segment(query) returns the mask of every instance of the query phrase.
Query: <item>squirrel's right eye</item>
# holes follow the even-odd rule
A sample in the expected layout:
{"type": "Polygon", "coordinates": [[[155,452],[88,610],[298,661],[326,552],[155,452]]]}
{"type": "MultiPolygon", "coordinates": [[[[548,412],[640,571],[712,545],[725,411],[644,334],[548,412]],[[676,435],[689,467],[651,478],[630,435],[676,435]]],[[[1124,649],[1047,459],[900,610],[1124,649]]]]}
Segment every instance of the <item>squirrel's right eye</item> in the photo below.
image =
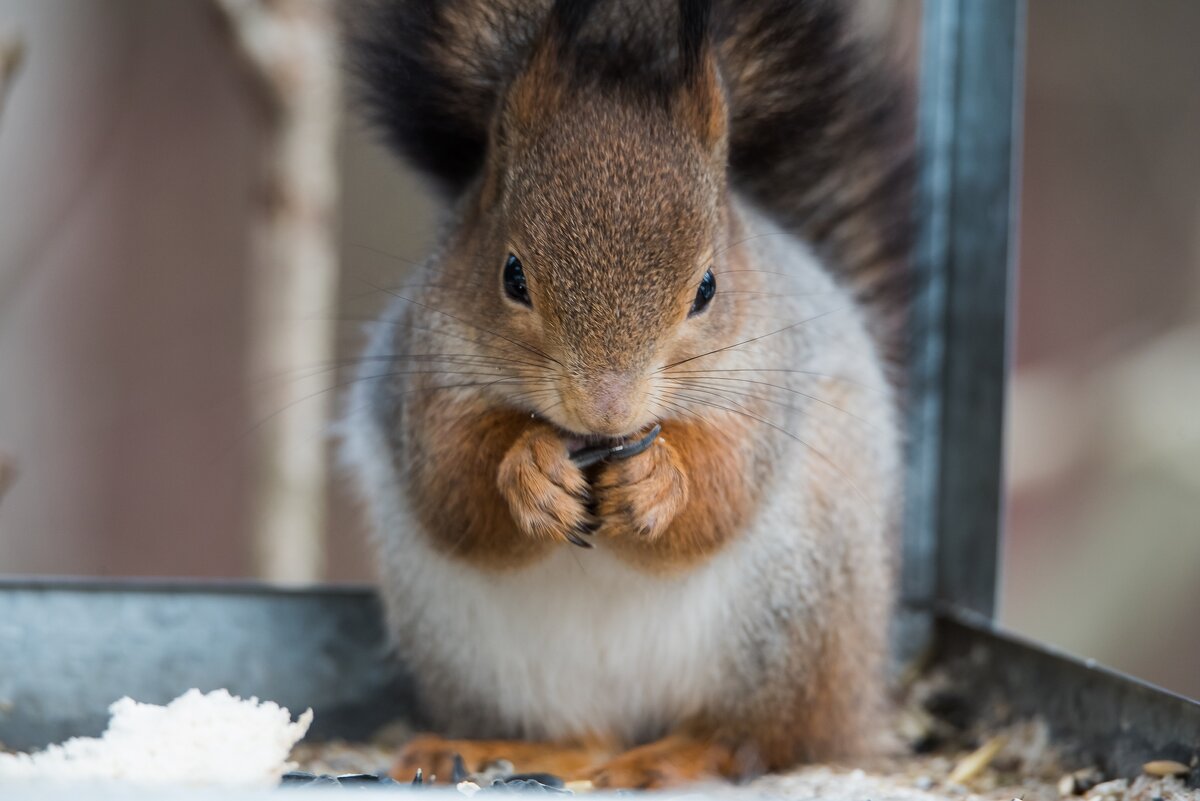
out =
{"type": "Polygon", "coordinates": [[[689,316],[693,316],[701,312],[708,304],[712,299],[716,291],[716,285],[715,278],[710,268],[704,275],[700,284],[693,304],[689,312],[689,316]]]}
{"type": "Polygon", "coordinates": [[[512,299],[527,306],[532,306],[528,292],[526,280],[520,260],[514,255],[510,253],[507,258],[503,274],[503,281],[506,294],[512,299]]]}

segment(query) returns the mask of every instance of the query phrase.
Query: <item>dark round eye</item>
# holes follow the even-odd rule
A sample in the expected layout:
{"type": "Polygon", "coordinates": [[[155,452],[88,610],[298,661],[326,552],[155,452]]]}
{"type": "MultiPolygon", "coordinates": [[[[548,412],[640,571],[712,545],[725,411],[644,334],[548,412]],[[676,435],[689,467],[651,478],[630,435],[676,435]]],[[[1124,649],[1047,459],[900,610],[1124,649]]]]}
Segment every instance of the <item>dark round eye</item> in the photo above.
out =
{"type": "Polygon", "coordinates": [[[510,253],[507,258],[503,273],[503,281],[506,294],[512,299],[527,306],[532,306],[528,292],[526,280],[520,260],[514,255],[510,253]]]}
{"type": "Polygon", "coordinates": [[[695,315],[702,311],[708,304],[716,293],[716,280],[710,268],[704,275],[698,287],[695,299],[690,310],[689,315],[695,315]]]}

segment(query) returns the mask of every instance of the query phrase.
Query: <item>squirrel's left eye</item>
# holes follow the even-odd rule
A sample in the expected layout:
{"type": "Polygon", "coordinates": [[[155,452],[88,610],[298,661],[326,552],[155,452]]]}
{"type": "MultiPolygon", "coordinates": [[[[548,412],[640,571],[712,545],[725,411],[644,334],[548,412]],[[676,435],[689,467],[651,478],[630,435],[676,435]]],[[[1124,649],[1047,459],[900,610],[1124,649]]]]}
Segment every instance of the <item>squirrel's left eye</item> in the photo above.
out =
{"type": "Polygon", "coordinates": [[[521,262],[515,255],[510,253],[507,258],[503,273],[503,283],[506,294],[512,299],[527,306],[532,305],[528,292],[526,280],[521,262]]]}
{"type": "Polygon", "coordinates": [[[689,316],[697,314],[705,308],[714,296],[716,291],[716,280],[710,268],[704,275],[698,288],[696,296],[689,313],[689,316]]]}

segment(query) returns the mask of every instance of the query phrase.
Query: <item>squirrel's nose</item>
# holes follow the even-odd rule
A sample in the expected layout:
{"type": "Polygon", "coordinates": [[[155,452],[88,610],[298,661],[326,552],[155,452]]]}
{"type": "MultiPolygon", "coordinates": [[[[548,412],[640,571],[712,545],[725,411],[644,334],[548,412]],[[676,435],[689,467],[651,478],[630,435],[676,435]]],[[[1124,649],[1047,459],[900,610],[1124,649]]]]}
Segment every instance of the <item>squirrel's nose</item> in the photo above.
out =
{"type": "Polygon", "coordinates": [[[610,436],[621,436],[635,428],[641,414],[642,396],[639,378],[617,373],[604,373],[587,378],[578,384],[571,406],[581,425],[589,433],[610,436]]]}

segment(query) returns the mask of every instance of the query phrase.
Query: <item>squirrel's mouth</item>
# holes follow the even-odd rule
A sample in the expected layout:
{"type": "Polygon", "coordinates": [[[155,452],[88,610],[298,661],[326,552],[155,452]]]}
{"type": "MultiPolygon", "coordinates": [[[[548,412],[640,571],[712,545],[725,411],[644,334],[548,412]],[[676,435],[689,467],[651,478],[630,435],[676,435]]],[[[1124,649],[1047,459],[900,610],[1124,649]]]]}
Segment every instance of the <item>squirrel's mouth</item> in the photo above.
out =
{"type": "Polygon", "coordinates": [[[643,437],[658,422],[653,420],[643,424],[627,433],[616,435],[596,433],[585,433],[563,426],[559,421],[545,420],[557,429],[569,450],[574,451],[578,449],[604,446],[617,447],[643,437]]]}
{"type": "Polygon", "coordinates": [[[595,435],[580,435],[572,432],[562,431],[563,438],[568,450],[572,453],[589,448],[602,447],[613,447],[623,443],[623,438],[595,435]]]}
{"type": "Polygon", "coordinates": [[[597,434],[584,434],[564,428],[560,424],[550,423],[558,429],[567,448],[572,453],[579,450],[604,447],[615,448],[624,445],[646,433],[649,429],[645,427],[626,435],[616,436],[597,434]]]}
{"type": "Polygon", "coordinates": [[[610,425],[608,420],[593,421],[590,416],[574,414],[568,404],[559,403],[557,408],[553,407],[545,414],[534,411],[533,417],[554,427],[570,452],[603,447],[618,449],[642,438],[660,421],[656,418],[643,412],[610,425]]]}

